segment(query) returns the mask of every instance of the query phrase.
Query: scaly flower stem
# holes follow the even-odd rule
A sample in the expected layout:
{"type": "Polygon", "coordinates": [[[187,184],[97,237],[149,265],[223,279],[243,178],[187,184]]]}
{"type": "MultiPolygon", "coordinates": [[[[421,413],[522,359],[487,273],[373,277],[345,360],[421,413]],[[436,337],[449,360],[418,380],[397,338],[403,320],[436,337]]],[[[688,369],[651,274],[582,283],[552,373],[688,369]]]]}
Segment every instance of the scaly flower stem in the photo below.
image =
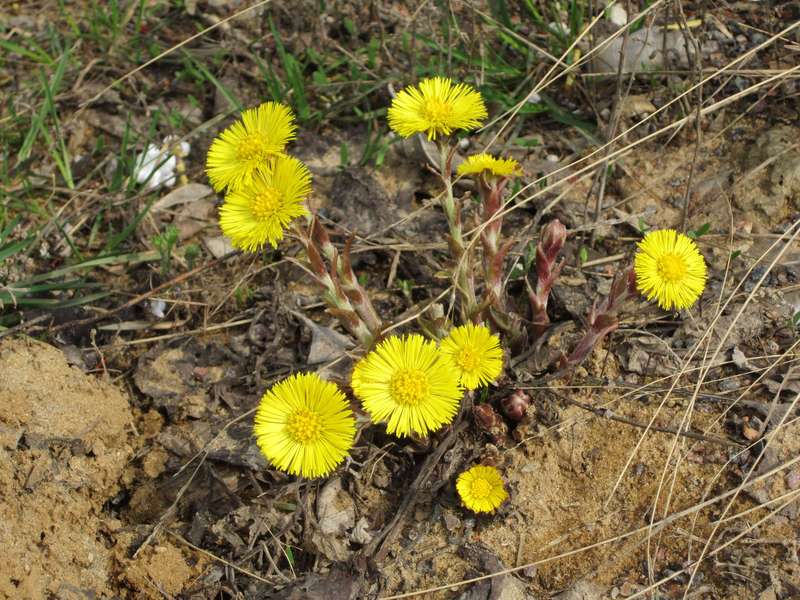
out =
{"type": "Polygon", "coordinates": [[[360,316],[374,336],[378,337],[383,326],[382,322],[375,309],[366,291],[359,281],[352,268],[350,257],[350,253],[353,237],[348,239],[343,250],[340,254],[333,245],[326,229],[317,218],[313,216],[311,226],[311,237],[319,246],[323,254],[332,266],[332,270],[338,277],[338,281],[344,293],[351,302],[360,316]]]}
{"type": "Polygon", "coordinates": [[[534,339],[541,337],[549,327],[550,321],[547,312],[547,306],[550,292],[564,265],[563,259],[557,262],[558,257],[566,241],[566,229],[557,218],[546,225],[541,234],[541,238],[536,248],[536,270],[537,282],[534,290],[526,276],[526,282],[532,313],[532,319],[534,339]]]}
{"type": "Polygon", "coordinates": [[[587,320],[588,329],[568,357],[562,354],[557,366],[561,371],[577,367],[589,356],[595,347],[599,345],[606,336],[616,330],[619,325],[617,315],[627,300],[637,296],[635,272],[632,267],[616,274],[612,282],[611,289],[608,296],[599,303],[595,302],[591,308],[587,320]]]}
{"type": "Polygon", "coordinates": [[[454,197],[452,181],[452,160],[455,153],[455,146],[451,149],[446,141],[441,141],[439,147],[441,160],[440,173],[444,186],[444,194],[442,200],[442,206],[448,221],[450,235],[449,240],[450,251],[455,263],[453,269],[453,278],[462,300],[461,312],[464,321],[471,321],[478,311],[478,305],[475,292],[474,278],[472,272],[472,263],[463,239],[459,204],[454,197]]]}
{"type": "Polygon", "coordinates": [[[375,340],[375,336],[359,315],[341,286],[335,268],[331,271],[325,266],[320,250],[314,240],[299,224],[295,224],[295,231],[306,252],[307,266],[317,282],[324,290],[322,296],[329,308],[329,312],[335,316],[339,321],[359,342],[365,349],[369,349],[375,340]]]}
{"type": "Polygon", "coordinates": [[[486,280],[486,286],[484,304],[493,307],[497,314],[496,324],[504,329],[509,321],[505,318],[506,311],[505,292],[503,284],[504,266],[505,257],[512,246],[510,241],[499,247],[503,219],[498,214],[502,204],[503,191],[508,180],[504,178],[494,178],[488,179],[485,175],[480,178],[479,184],[483,208],[483,227],[480,234],[483,247],[484,269],[486,280]]]}

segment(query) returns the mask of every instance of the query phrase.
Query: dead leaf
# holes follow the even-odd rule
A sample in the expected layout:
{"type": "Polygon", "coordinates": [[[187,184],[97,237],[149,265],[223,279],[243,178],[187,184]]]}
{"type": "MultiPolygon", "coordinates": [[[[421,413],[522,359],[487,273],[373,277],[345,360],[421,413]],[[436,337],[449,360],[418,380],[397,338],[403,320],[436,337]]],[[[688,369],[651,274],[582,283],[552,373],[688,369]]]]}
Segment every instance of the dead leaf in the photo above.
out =
{"type": "Polygon", "coordinates": [[[355,508],[353,500],[347,492],[343,489],[341,479],[337,477],[330,480],[323,486],[317,498],[317,509],[318,529],[313,532],[311,541],[316,548],[329,559],[335,561],[343,561],[348,560],[351,554],[348,541],[348,533],[355,525],[355,508]]]}
{"type": "Polygon", "coordinates": [[[327,362],[341,357],[345,351],[353,346],[353,342],[349,337],[338,332],[330,328],[318,324],[297,311],[291,311],[292,314],[303,322],[312,331],[312,339],[307,360],[307,365],[312,366],[327,362]]]}
{"type": "Polygon", "coordinates": [[[209,252],[216,258],[220,258],[234,251],[235,250],[231,243],[229,238],[219,235],[221,236],[211,236],[203,238],[203,242],[209,252]]]}
{"type": "Polygon", "coordinates": [[[753,371],[754,367],[748,362],[747,358],[739,347],[740,346],[734,346],[732,353],[732,360],[735,365],[739,368],[744,371],[753,371]]]}
{"type": "Polygon", "coordinates": [[[657,109],[647,97],[640,95],[631,95],[623,98],[620,104],[619,111],[622,118],[629,118],[654,113],[657,109]]]}
{"type": "Polygon", "coordinates": [[[178,229],[179,239],[182,241],[192,237],[197,233],[201,231],[211,223],[213,219],[215,204],[213,201],[206,199],[201,199],[188,203],[182,207],[176,216],[175,221],[175,225],[178,229]]]}
{"type": "Polygon", "coordinates": [[[171,191],[155,202],[151,208],[151,212],[155,212],[167,209],[180,204],[191,203],[206,197],[213,192],[212,188],[204,184],[196,183],[190,183],[171,191]]]}
{"type": "Polygon", "coordinates": [[[287,587],[269,596],[269,600],[354,600],[365,597],[359,594],[363,583],[363,574],[359,576],[343,569],[334,568],[329,573],[322,575],[315,573],[311,573],[304,577],[293,582],[287,587]]]}
{"type": "Polygon", "coordinates": [[[369,520],[362,516],[357,522],[351,533],[350,538],[353,542],[361,545],[365,545],[372,541],[374,535],[370,528],[369,520]]]}

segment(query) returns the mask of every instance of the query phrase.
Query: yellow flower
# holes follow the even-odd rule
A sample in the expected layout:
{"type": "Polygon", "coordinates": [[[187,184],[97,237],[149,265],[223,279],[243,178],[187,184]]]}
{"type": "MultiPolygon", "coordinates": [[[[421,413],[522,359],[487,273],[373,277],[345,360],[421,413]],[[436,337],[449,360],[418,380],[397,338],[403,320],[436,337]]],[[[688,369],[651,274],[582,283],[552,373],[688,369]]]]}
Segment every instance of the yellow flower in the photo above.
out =
{"type": "Polygon", "coordinates": [[[409,86],[399,92],[393,100],[388,112],[388,120],[390,127],[402,137],[408,137],[417,133],[427,133],[428,139],[435,140],[438,135],[448,135],[456,129],[473,129],[479,127],[488,114],[480,94],[470,86],[462,83],[455,84],[449,79],[440,77],[424,79],[419,83],[419,87],[409,86]]]}
{"type": "Polygon", "coordinates": [[[447,337],[441,343],[441,349],[444,354],[450,357],[457,366],[459,371],[461,385],[467,389],[472,390],[494,381],[501,374],[503,367],[503,353],[497,336],[492,334],[485,325],[468,324],[452,329],[447,337]]]}
{"type": "Polygon", "coordinates": [[[220,210],[220,226],[224,234],[230,238],[233,246],[254,253],[268,243],[274,247],[283,237],[283,229],[295,218],[309,213],[303,203],[311,189],[311,176],[307,168],[298,159],[287,156],[280,156],[267,163],[264,168],[255,172],[251,181],[244,187],[228,193],[220,210]]]}
{"type": "Polygon", "coordinates": [[[471,155],[458,166],[457,173],[459,175],[481,174],[485,172],[489,175],[500,177],[505,177],[518,176],[522,174],[521,168],[516,160],[512,159],[499,159],[494,157],[487,153],[482,153],[475,155],[471,155]]]}
{"type": "Polygon", "coordinates": [[[352,376],[352,389],[374,421],[387,421],[387,432],[403,436],[415,433],[423,436],[452,421],[458,409],[463,392],[458,383],[458,371],[450,359],[442,354],[435,343],[418,334],[412,334],[404,337],[394,336],[382,341],[376,348],[357,363],[352,376]]]}
{"type": "Polygon", "coordinates": [[[475,512],[493,512],[509,497],[498,469],[492,467],[477,465],[459,475],[456,485],[457,491],[465,507],[475,512]]]}
{"type": "Polygon", "coordinates": [[[703,292],[707,276],[705,262],[694,241],[688,237],[673,230],[668,229],[649,232],[638,245],[640,251],[636,254],[634,266],[638,290],[650,300],[656,299],[659,305],[666,310],[687,308],[693,305],[703,292]]]}
{"type": "Polygon", "coordinates": [[[288,141],[294,138],[295,132],[294,116],[287,106],[274,102],[266,102],[255,108],[245,110],[239,120],[226,129],[212,142],[207,155],[206,169],[210,182],[216,191],[221,191],[226,188],[230,190],[237,190],[249,184],[256,170],[263,167],[271,158],[282,154],[288,141]]]}
{"type": "Polygon", "coordinates": [[[254,433],[257,443],[265,457],[277,468],[291,474],[309,478],[314,478],[326,475],[342,462],[353,444],[355,433],[355,420],[347,399],[335,384],[323,380],[313,372],[293,375],[276,384],[262,397],[255,416],[254,433]]]}

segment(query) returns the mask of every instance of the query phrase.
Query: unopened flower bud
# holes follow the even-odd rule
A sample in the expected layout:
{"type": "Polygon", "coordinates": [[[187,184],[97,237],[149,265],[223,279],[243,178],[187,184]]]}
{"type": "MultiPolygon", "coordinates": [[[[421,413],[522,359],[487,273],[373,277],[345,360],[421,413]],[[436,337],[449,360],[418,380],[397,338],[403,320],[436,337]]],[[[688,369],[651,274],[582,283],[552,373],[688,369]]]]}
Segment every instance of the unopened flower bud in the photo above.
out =
{"type": "Polygon", "coordinates": [[[542,231],[540,243],[543,251],[550,261],[554,260],[565,244],[567,232],[565,227],[558,219],[554,219],[547,224],[542,231]]]}
{"type": "Polygon", "coordinates": [[[523,390],[515,390],[512,394],[508,396],[501,401],[501,406],[504,414],[510,419],[514,421],[522,421],[531,402],[531,397],[523,390]]]}
{"type": "Polygon", "coordinates": [[[506,444],[508,433],[508,427],[503,419],[491,405],[487,404],[478,404],[473,407],[473,416],[478,427],[480,429],[486,433],[491,437],[495,444],[502,445],[506,444]]]}

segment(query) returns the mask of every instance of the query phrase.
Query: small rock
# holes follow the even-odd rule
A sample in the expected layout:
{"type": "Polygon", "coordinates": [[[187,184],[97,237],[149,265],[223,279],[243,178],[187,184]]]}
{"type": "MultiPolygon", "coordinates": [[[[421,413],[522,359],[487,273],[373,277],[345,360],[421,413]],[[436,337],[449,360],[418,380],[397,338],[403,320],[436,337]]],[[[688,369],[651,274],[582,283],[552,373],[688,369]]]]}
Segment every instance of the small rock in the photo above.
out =
{"type": "Polygon", "coordinates": [[[461,525],[461,521],[452,512],[446,511],[443,516],[445,526],[448,531],[453,532],[457,530],[461,525]]]}
{"type": "Polygon", "coordinates": [[[791,490],[795,490],[800,488],[800,469],[795,468],[787,474],[786,479],[786,484],[791,490]]]}

